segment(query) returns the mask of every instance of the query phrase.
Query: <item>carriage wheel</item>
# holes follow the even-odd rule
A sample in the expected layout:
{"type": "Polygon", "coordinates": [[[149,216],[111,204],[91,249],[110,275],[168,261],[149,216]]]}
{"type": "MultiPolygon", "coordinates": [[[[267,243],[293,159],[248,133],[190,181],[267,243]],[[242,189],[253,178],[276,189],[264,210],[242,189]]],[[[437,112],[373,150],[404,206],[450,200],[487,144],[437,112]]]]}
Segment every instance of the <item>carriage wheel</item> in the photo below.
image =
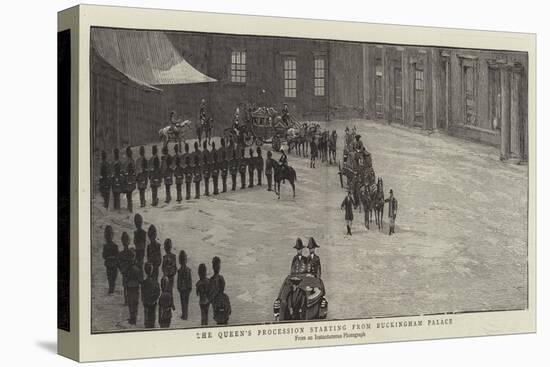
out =
{"type": "Polygon", "coordinates": [[[272,149],[275,151],[280,151],[281,146],[280,142],[275,141],[275,142],[272,143],[272,149]]]}

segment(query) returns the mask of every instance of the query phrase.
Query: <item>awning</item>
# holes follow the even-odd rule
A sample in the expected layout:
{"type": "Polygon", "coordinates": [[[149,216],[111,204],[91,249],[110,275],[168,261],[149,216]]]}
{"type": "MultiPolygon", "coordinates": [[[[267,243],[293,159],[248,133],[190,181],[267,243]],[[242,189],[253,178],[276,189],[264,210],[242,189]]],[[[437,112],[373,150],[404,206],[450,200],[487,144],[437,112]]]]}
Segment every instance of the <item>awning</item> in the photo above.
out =
{"type": "Polygon", "coordinates": [[[151,86],[216,82],[216,80],[200,72],[187,62],[175,48],[164,32],[156,31],[149,31],[103,28],[91,28],[91,45],[97,54],[116,69],[132,80],[151,86]]]}

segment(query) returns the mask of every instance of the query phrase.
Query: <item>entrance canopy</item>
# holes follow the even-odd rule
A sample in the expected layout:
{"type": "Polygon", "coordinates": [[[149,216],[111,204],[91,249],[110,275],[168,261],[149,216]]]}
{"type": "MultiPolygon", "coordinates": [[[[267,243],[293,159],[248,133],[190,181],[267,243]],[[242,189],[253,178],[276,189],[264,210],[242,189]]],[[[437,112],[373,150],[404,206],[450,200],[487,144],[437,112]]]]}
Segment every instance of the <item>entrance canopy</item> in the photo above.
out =
{"type": "Polygon", "coordinates": [[[149,86],[187,84],[215,82],[217,80],[202,73],[189,64],[175,48],[164,32],[156,31],[148,31],[102,28],[91,28],[91,46],[101,58],[130,79],[149,86]]]}

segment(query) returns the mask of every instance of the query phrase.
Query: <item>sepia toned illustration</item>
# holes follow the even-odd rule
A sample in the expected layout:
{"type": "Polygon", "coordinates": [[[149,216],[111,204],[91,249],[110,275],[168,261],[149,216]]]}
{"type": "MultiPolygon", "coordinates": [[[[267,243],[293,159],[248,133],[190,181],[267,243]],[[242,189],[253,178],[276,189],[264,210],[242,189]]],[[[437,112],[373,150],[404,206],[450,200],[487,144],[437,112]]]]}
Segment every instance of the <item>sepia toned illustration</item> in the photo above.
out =
{"type": "Polygon", "coordinates": [[[239,325],[519,310],[528,309],[528,145],[527,102],[528,58],[525,52],[277,37],[92,27],[90,33],[91,255],[91,333],[230,325],[239,325]]]}

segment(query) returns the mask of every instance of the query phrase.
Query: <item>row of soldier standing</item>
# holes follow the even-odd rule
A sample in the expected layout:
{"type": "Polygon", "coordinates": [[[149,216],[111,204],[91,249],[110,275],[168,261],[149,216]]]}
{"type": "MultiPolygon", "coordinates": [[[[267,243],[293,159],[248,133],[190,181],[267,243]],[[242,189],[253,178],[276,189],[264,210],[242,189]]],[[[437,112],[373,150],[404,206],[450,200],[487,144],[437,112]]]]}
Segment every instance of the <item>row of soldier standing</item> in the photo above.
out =
{"type": "MultiPolygon", "coordinates": [[[[187,264],[187,253],[182,250],[178,255],[180,267],[177,269],[176,255],[172,253],[172,239],[165,239],[164,244],[165,255],[161,254],[161,246],[157,239],[156,227],[152,224],[146,232],[142,227],[144,219],[137,213],[134,219],[136,227],[134,234],[134,247],[130,249],[130,238],[126,231],[122,233],[121,238],[123,248],[121,252],[114,240],[113,230],[111,226],[106,226],[104,235],[105,241],[102,253],[107,274],[109,294],[114,293],[117,276],[121,272],[124,297],[124,303],[129,309],[129,317],[128,321],[130,325],[136,325],[140,296],[144,309],[144,328],[154,328],[156,323],[158,305],[158,322],[160,327],[165,328],[171,326],[172,312],[175,308],[173,295],[174,281],[176,277],[176,288],[179,292],[181,308],[181,320],[187,320],[189,297],[192,290],[192,280],[191,271],[187,264]],[[163,271],[159,285],[159,270],[163,271]],[[150,238],[149,243],[146,247],[146,237],[150,238]]],[[[225,293],[225,280],[220,273],[221,261],[218,257],[214,257],[212,263],[214,274],[208,279],[206,264],[200,264],[198,268],[199,281],[195,284],[201,312],[201,325],[208,325],[209,304],[212,304],[214,318],[218,324],[227,324],[231,310],[229,299],[225,293]]]]}
{"type": "Polygon", "coordinates": [[[133,208],[132,194],[135,189],[139,189],[140,206],[144,207],[146,203],[145,193],[148,186],[152,190],[152,205],[156,207],[159,203],[158,190],[164,184],[165,194],[165,203],[169,203],[172,199],[171,187],[175,183],[177,203],[183,200],[183,188],[185,184],[185,200],[191,200],[191,187],[194,186],[194,198],[199,199],[201,195],[210,196],[210,181],[212,181],[213,195],[226,192],[230,190],[235,191],[237,187],[237,176],[240,176],[240,189],[253,188],[256,175],[256,185],[262,186],[262,177],[265,171],[268,186],[267,191],[272,191],[273,173],[273,167],[276,163],[269,150],[265,162],[261,150],[258,146],[255,156],[253,150],[249,149],[247,158],[244,148],[236,145],[231,141],[227,145],[222,137],[220,144],[220,148],[216,149],[216,144],[212,142],[210,151],[205,140],[203,144],[203,150],[199,150],[199,144],[195,142],[193,152],[189,152],[189,144],[184,144],[184,153],[180,152],[179,145],[174,145],[174,155],[169,154],[168,147],[164,147],[159,158],[157,146],[151,148],[152,157],[146,158],[144,145],[139,148],[139,156],[134,162],[132,150],[129,146],[126,150],[126,159],[121,162],[118,149],[113,150],[113,162],[108,161],[106,152],[102,151],[99,182],[99,190],[103,198],[105,208],[109,207],[111,192],[113,196],[113,206],[115,210],[120,209],[120,195],[125,193],[127,200],[127,207],[130,212],[133,208]],[[231,181],[231,187],[228,189],[228,177],[231,181]],[[203,181],[204,190],[200,189],[203,181]],[[248,183],[246,175],[248,171],[248,183]]]}

